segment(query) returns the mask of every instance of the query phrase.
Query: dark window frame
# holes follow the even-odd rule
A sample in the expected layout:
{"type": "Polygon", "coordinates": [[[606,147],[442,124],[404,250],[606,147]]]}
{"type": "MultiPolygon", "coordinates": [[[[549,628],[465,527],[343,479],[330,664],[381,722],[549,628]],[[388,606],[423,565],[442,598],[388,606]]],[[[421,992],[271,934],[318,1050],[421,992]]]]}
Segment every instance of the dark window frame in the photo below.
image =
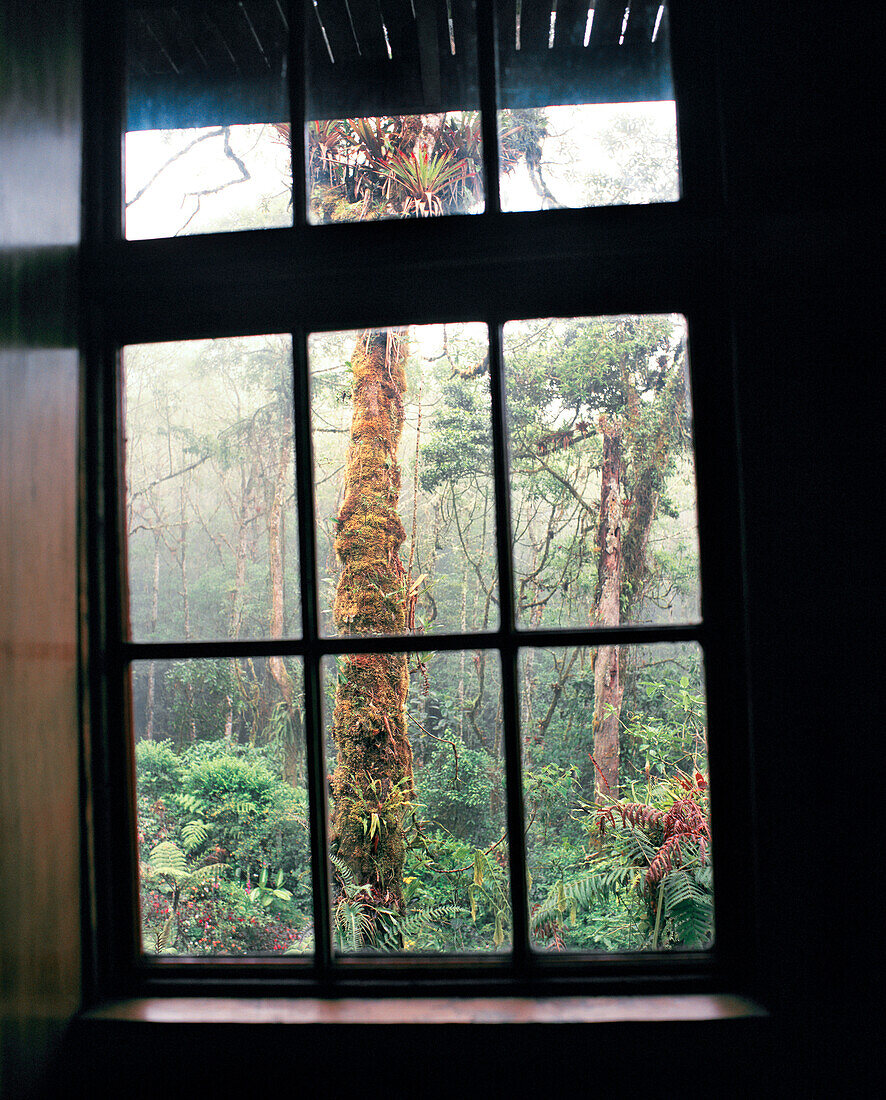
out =
{"type": "MultiPolygon", "coordinates": [[[[683,198],[673,204],[502,214],[498,209],[492,7],[478,3],[488,210],[479,216],[313,227],[305,223],[303,155],[295,142],[293,228],[129,242],[122,239],[123,9],[91,2],[87,4],[85,184],[82,328],[85,360],[83,518],[86,550],[82,586],[88,676],[84,683],[86,828],[87,974],[93,997],[164,991],[320,994],[416,992],[515,993],[752,989],[755,951],[753,816],[744,647],[744,595],[730,307],[724,291],[726,233],[717,139],[716,33],[694,0],[670,0],[671,51],[678,108],[683,198]],[[518,735],[516,719],[516,652],[520,644],[577,644],[604,636],[624,642],[698,640],[705,654],[715,852],[717,942],[711,953],[556,957],[528,950],[526,904],[513,904],[513,957],[423,961],[408,959],[349,959],[330,964],[319,664],[322,654],[370,649],[416,650],[415,640],[318,638],[309,426],[298,414],[308,400],[306,343],[308,332],[445,321],[483,320],[489,326],[502,626],[487,637],[429,637],[424,648],[477,648],[486,642],[501,652],[513,901],[525,895],[518,735]],[[677,312],[687,317],[692,371],[703,619],[700,625],[524,632],[511,628],[509,574],[501,325],[512,318],[677,312]],[[128,708],[126,667],[143,656],[215,656],[266,652],[304,656],[317,955],[313,963],[275,958],[138,960],[138,904],[132,738],[119,736],[128,708]],[[124,344],[287,331],[293,335],[303,636],[297,640],[133,644],[126,637],[119,358],[124,344]],[[433,300],[416,288],[416,271],[434,288],[433,300]]],[[[294,120],[303,102],[297,2],[290,17],[290,93],[294,120]]]]}

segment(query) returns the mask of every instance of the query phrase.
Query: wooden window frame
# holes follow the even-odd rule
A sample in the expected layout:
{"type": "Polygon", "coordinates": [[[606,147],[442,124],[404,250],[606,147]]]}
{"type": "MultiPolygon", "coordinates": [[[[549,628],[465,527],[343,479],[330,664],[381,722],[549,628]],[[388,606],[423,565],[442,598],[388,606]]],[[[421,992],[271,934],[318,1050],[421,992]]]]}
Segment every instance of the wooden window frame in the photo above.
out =
{"type": "MultiPolygon", "coordinates": [[[[670,0],[671,53],[679,117],[682,199],[669,204],[502,214],[498,208],[493,5],[480,0],[477,14],[488,209],[481,215],[329,226],[306,225],[303,151],[294,143],[294,224],[292,228],[128,242],[122,237],[123,4],[89,1],[86,9],[83,350],[87,363],[83,429],[87,459],[83,477],[86,559],[82,589],[88,676],[84,698],[87,736],[84,768],[88,978],[94,998],[155,992],[320,995],[419,993],[546,995],[554,993],[745,990],[752,988],[756,945],[753,818],[745,666],[745,627],[740,496],[729,303],[725,291],[726,224],[718,149],[715,29],[698,0],[670,0]],[[502,627],[484,641],[502,654],[514,954],[502,959],[464,957],[426,965],[407,958],[331,960],[326,864],[319,662],[325,653],[415,648],[415,639],[321,639],[317,619],[309,425],[306,339],[309,332],[441,322],[484,321],[489,328],[502,627]],[[703,621],[698,625],[522,632],[512,626],[501,329],[511,319],[677,312],[687,317],[692,368],[703,621]],[[515,660],[518,646],[591,643],[602,637],[623,642],[698,641],[705,654],[716,883],[716,943],[711,952],[605,956],[540,954],[529,949],[525,892],[515,660]],[[136,658],[272,653],[304,656],[317,955],[313,962],[275,958],[139,960],[132,737],[119,735],[129,712],[126,668],[136,658]],[[299,640],[134,644],[126,636],[119,348],[128,344],[287,331],[293,335],[303,637],[299,640]],[[435,293],[418,291],[416,272],[435,293]]],[[[291,11],[290,92],[295,133],[304,103],[298,2],[291,11]]],[[[477,648],[485,639],[454,636],[426,639],[426,648],[477,648]]]]}

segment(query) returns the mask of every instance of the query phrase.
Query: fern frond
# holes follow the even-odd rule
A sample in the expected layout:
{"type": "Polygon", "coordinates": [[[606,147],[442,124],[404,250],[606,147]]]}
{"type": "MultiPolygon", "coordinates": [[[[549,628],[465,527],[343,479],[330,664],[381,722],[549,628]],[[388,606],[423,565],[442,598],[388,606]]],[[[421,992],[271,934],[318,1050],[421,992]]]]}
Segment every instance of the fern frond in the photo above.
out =
{"type": "Polygon", "coordinates": [[[152,850],[149,857],[151,870],[157,875],[168,875],[177,878],[187,875],[189,871],[185,854],[173,841],[162,841],[152,850]]]}
{"type": "Polygon", "coordinates": [[[340,947],[345,950],[357,951],[361,948],[366,938],[370,936],[373,930],[373,923],[369,914],[359,901],[353,902],[342,897],[336,908],[336,932],[340,947]]]}
{"type": "Polygon", "coordinates": [[[182,836],[186,851],[189,853],[200,847],[208,840],[210,833],[209,827],[203,821],[197,820],[193,820],[182,826],[182,836]]]}
{"type": "Polygon", "coordinates": [[[605,879],[595,870],[570,881],[559,880],[549,891],[548,895],[536,908],[531,917],[531,927],[534,933],[541,933],[546,926],[560,923],[560,919],[568,912],[573,923],[577,917],[578,910],[586,910],[592,907],[595,902],[599,902],[605,890],[605,879]]]}
{"type": "Polygon", "coordinates": [[[172,796],[172,800],[185,812],[189,813],[195,816],[207,816],[207,807],[205,802],[201,799],[193,795],[185,793],[179,793],[172,796]]]}
{"type": "Polygon", "coordinates": [[[330,861],[338,875],[343,885],[347,889],[352,889],[357,885],[353,873],[347,863],[338,856],[330,853],[330,861]]]}
{"type": "Polygon", "coordinates": [[[448,924],[455,918],[456,912],[455,906],[448,904],[435,907],[431,907],[411,911],[398,920],[400,934],[406,937],[414,938],[426,929],[429,924],[448,924]]]}
{"type": "Polygon", "coordinates": [[[713,939],[713,905],[710,896],[683,902],[669,912],[675,934],[682,945],[690,947],[708,947],[713,939]]]}
{"type": "Polygon", "coordinates": [[[222,873],[226,865],[217,862],[213,862],[192,871],[188,876],[183,885],[194,885],[215,879],[222,873]]]}
{"type": "Polygon", "coordinates": [[[160,929],[155,934],[155,944],[157,953],[170,953],[174,951],[174,925],[175,917],[172,913],[160,929]]]}

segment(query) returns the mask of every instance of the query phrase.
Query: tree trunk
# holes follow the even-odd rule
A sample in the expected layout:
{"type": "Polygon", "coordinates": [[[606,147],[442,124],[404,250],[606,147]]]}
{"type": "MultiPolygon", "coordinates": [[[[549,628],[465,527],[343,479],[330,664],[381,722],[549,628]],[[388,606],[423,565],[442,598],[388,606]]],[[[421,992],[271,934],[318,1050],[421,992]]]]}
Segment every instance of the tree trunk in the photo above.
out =
{"type": "MultiPolygon", "coordinates": [[[[153,640],[156,633],[158,622],[160,565],[160,545],[161,539],[159,533],[155,531],[154,536],[155,541],[152,580],[151,619],[150,633],[153,640]]],[[[150,741],[154,740],[155,687],[156,679],[156,662],[152,660],[149,665],[147,698],[146,707],[145,738],[150,741]]]]}
{"type": "MultiPolygon", "coordinates": [[[[345,498],[337,519],[336,549],[342,568],[334,605],[334,620],[340,633],[397,635],[405,632],[405,571],[398,555],[406,534],[398,514],[401,475],[397,458],[404,413],[406,336],[398,332],[370,331],[359,335],[353,357],[353,412],[345,476],[345,498]]],[[[411,746],[406,732],[407,664],[404,654],[364,654],[340,658],[332,731],[338,752],[332,783],[332,850],[346,863],[359,886],[369,885],[373,902],[403,912],[402,877],[405,854],[405,817],[414,795],[411,746]]]]}
{"type": "Polygon", "coordinates": [[[240,502],[236,504],[229,495],[229,504],[237,522],[237,540],[235,554],[235,565],[228,630],[229,638],[234,639],[239,637],[242,625],[243,613],[243,593],[245,588],[249,535],[249,524],[255,519],[254,484],[256,477],[254,460],[248,476],[241,463],[240,476],[240,502]]]}
{"type": "MultiPolygon", "coordinates": [[[[619,625],[623,567],[622,538],[623,513],[622,486],[624,470],[620,429],[601,418],[600,426],[603,443],[603,457],[600,518],[598,532],[599,557],[594,619],[598,625],[610,627],[619,625]]],[[[594,758],[598,771],[595,778],[597,801],[603,794],[618,797],[619,747],[619,731],[623,691],[617,645],[602,645],[597,650],[594,667],[594,703],[593,726],[594,758]]]]}
{"type": "MultiPolygon", "coordinates": [[[[281,442],[273,491],[267,514],[267,521],[270,589],[269,638],[281,638],[284,632],[284,534],[283,513],[287,481],[286,475],[292,461],[291,435],[286,431],[281,442]]],[[[301,777],[300,738],[295,734],[298,724],[294,685],[283,658],[271,655],[268,660],[268,669],[280,692],[289,718],[289,731],[283,742],[283,778],[292,785],[298,787],[301,777]]]]}

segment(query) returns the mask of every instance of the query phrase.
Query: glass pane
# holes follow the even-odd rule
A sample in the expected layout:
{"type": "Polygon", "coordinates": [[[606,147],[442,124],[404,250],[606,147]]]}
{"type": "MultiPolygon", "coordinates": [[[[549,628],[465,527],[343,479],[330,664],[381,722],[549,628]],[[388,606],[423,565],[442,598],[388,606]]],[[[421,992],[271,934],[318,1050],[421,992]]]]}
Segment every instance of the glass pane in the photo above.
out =
{"type": "Polygon", "coordinates": [[[623,951],[705,950],[713,944],[713,902],[704,677],[701,648],[694,644],[522,650],[521,655],[521,714],[531,941],[538,950],[623,951]]]}
{"type": "Polygon", "coordinates": [[[137,661],[132,667],[142,944],[145,954],[199,956],[309,953],[314,949],[306,782],[302,666],[297,658],[137,661]]]}
{"type": "Polygon", "coordinates": [[[487,331],[481,323],[311,335],[309,345],[311,380],[321,628],[327,634],[438,633],[494,629],[498,622],[487,331]]]}
{"type": "Polygon", "coordinates": [[[307,55],[306,82],[309,220],[320,223],[480,212],[484,206],[474,3],[470,0],[306,0],[307,55]]]}
{"type": "Polygon", "coordinates": [[[509,948],[511,928],[502,737],[500,668],[497,654],[485,651],[458,651],[446,653],[346,655],[324,661],[328,772],[330,779],[330,838],[332,921],[335,948],[339,954],[496,952],[509,948]]]}
{"type": "Polygon", "coordinates": [[[671,74],[667,6],[655,0],[599,0],[589,5],[586,0],[498,0],[499,122],[502,210],[525,210],[676,201],[680,197],[676,113],[671,74]]]}
{"type": "Polygon", "coordinates": [[[700,619],[697,520],[686,323],[678,314],[515,321],[504,326],[517,618],[523,628],[696,622],[700,619]]]}
{"type": "Polygon", "coordinates": [[[291,225],[291,163],[288,136],[289,113],[286,75],[288,27],[283,5],[274,0],[198,0],[185,4],[139,4],[134,0],[127,11],[127,115],[125,147],[126,238],[134,239],[291,225]]]}
{"type": "Polygon", "coordinates": [[[126,446],[126,491],[131,632],[135,641],[287,637],[300,634],[296,506],[294,496],[294,471],[291,338],[288,334],[130,346],[123,351],[126,446]]]}

